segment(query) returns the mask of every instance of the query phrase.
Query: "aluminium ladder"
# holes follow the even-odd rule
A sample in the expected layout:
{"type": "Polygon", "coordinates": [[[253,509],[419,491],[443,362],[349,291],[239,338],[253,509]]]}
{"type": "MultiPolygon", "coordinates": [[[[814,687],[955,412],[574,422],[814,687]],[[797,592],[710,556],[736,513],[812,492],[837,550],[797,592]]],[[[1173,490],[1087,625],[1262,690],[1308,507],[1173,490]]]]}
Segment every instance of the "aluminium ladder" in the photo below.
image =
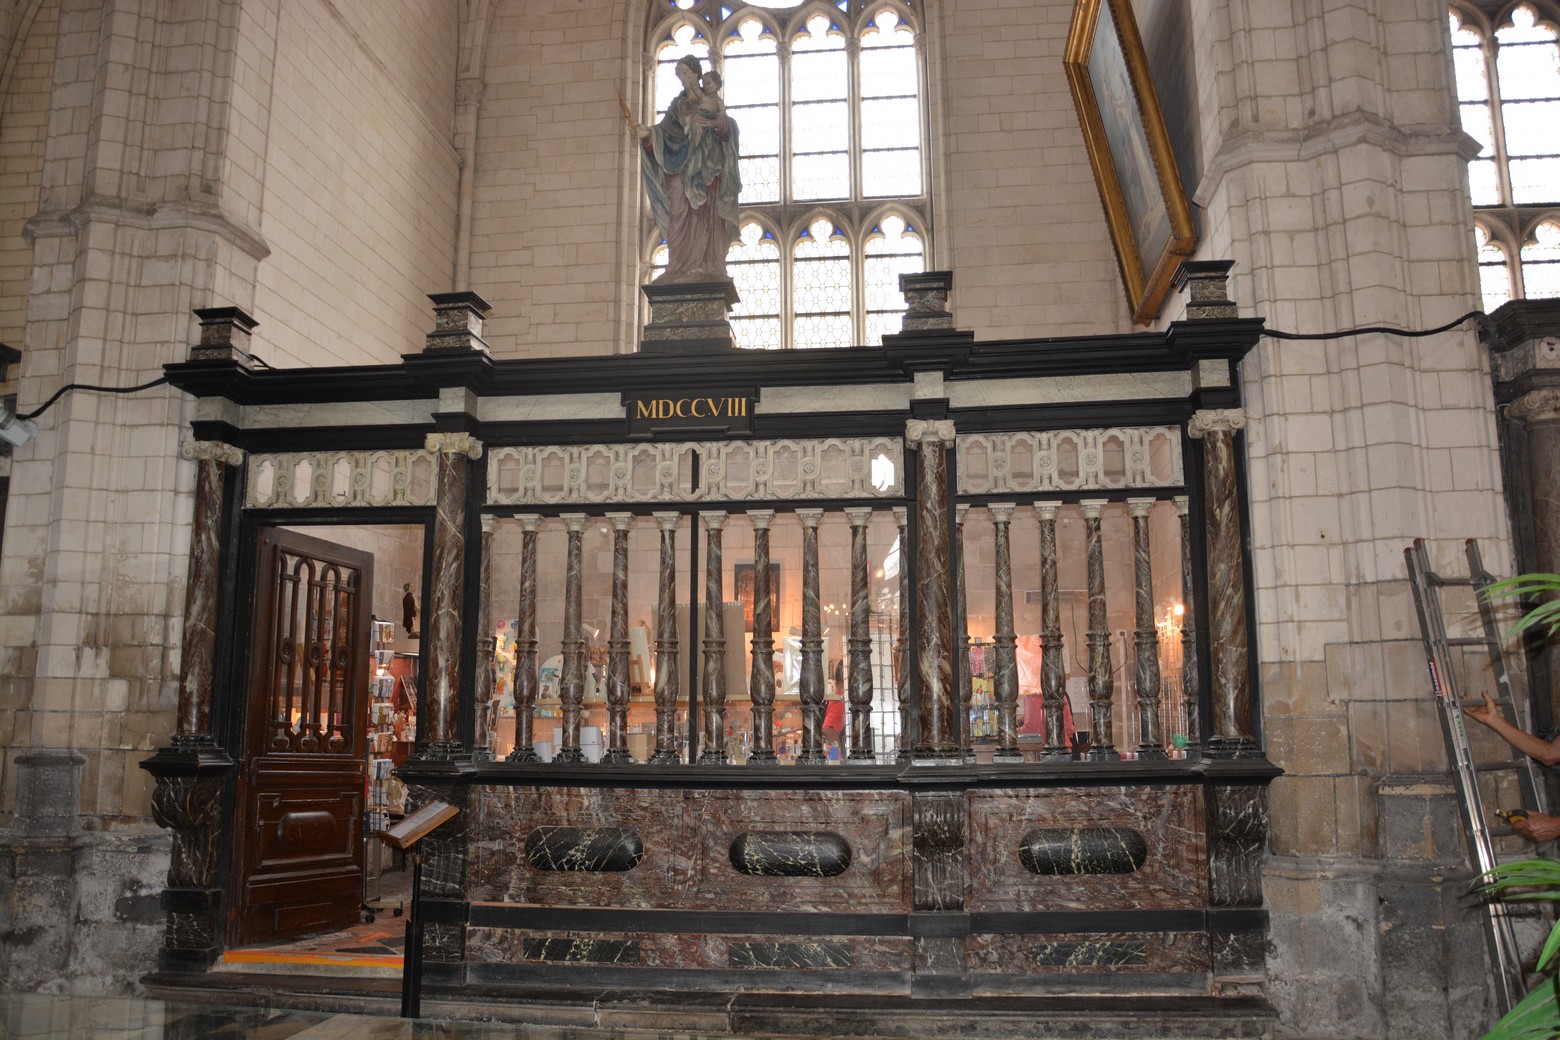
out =
{"type": "MultiPolygon", "coordinates": [[[[1508,748],[1509,758],[1493,761],[1475,761],[1463,709],[1467,698],[1454,656],[1462,648],[1482,648],[1487,655],[1497,708],[1512,725],[1527,730],[1513,692],[1494,611],[1483,591],[1497,579],[1484,569],[1476,539],[1465,542],[1470,573],[1465,577],[1442,576],[1432,571],[1424,539],[1417,539],[1405,553],[1414,600],[1420,622],[1431,681],[1459,803],[1470,860],[1481,876],[1498,864],[1480,775],[1514,773],[1523,807],[1539,810],[1541,785],[1531,757],[1508,748]],[[1443,611],[1442,589],[1468,589],[1477,605],[1483,635],[1466,637],[1449,636],[1443,611]]],[[[1526,992],[1521,953],[1513,926],[1514,907],[1504,901],[1482,900],[1480,906],[1486,917],[1486,937],[1496,977],[1496,996],[1500,1014],[1508,1012],[1526,992]]],[[[1482,691],[1476,691],[1472,703],[1482,700],[1482,691]]]]}

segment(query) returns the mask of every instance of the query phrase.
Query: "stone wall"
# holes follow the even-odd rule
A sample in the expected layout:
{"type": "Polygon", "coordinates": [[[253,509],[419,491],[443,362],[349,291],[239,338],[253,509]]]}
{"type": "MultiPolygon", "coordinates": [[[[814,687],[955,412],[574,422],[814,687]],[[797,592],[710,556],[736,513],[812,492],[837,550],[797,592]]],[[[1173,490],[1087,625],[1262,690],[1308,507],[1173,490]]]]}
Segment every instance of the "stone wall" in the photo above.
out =
{"type": "MultiPolygon", "coordinates": [[[[1267,897],[1274,916],[1273,989],[1288,1033],[1319,1036],[1457,1036],[1479,1031],[1465,1016],[1480,1001],[1480,935],[1460,900],[1467,878],[1449,788],[1434,797],[1402,794],[1424,777],[1445,777],[1446,766],[1402,553],[1415,537],[1428,538],[1437,571],[1466,574],[1462,540],[1479,538],[1488,567],[1499,574],[1511,566],[1487,363],[1470,325],[1428,340],[1366,335],[1303,342],[1266,340],[1245,361],[1251,535],[1267,748],[1288,775],[1275,783],[1267,897]]],[[[1233,298],[1274,327],[1308,334],[1374,324],[1416,329],[1440,324],[1478,306],[1462,148],[1442,3],[1424,0],[1366,11],[1350,3],[1322,3],[1298,21],[1291,5],[1255,0],[1226,4],[1192,0],[1199,50],[1212,58],[1199,68],[1206,176],[1195,192],[1208,217],[1201,256],[1234,258],[1233,298]]]]}
{"type": "MultiPolygon", "coordinates": [[[[385,361],[417,347],[428,324],[423,293],[449,288],[462,263],[495,309],[486,337],[502,358],[630,350],[639,320],[639,182],[614,93],[638,96],[649,0],[621,0],[587,17],[569,0],[284,3],[279,0],[159,5],[43,0],[8,5],[0,86],[0,340],[26,351],[17,387],[24,411],[68,381],[128,386],[154,378],[195,339],[191,308],[237,304],[261,320],[254,349],[277,366],[385,361]],[[456,75],[481,86],[469,256],[457,255],[456,75]]],[[[1443,769],[1400,552],[1412,537],[1429,537],[1437,568],[1459,570],[1462,538],[1479,538],[1492,571],[1510,569],[1486,361],[1469,330],[1422,341],[1370,335],[1313,342],[1265,341],[1245,364],[1251,546],[1267,746],[1289,774],[1273,788],[1273,990],[1292,1034],[1459,1036],[1459,989],[1479,974],[1457,905],[1459,854],[1442,799],[1396,793],[1443,769]],[[1429,834],[1428,847],[1407,851],[1394,835],[1429,834]],[[1410,951],[1402,934],[1435,936],[1437,943],[1410,951]],[[1407,1014],[1404,993],[1424,994],[1425,1007],[1407,1014]]],[[[1232,298],[1279,329],[1313,333],[1373,324],[1426,328],[1476,306],[1467,194],[1442,3],[1418,0],[1369,8],[1339,0],[1298,8],[1279,0],[1186,0],[1193,27],[1193,91],[1201,107],[1202,258],[1235,259],[1232,298]]],[[[148,778],[135,766],[171,731],[192,471],[176,454],[190,411],[181,395],[156,388],[130,397],[68,395],[41,419],[39,437],[13,457],[0,594],[0,814],[13,811],[20,752],[71,749],[81,756],[79,826],[52,862],[75,878],[61,923],[97,967],[75,985],[123,987],[145,890],[92,889],[113,876],[151,885],[162,845],[147,835],[148,778]]],[[[1130,323],[1060,60],[1072,3],[945,0],[925,6],[935,266],[956,270],[958,323],[983,339],[1122,331],[1130,323]]],[[[12,830],[7,913],[16,917],[33,846],[12,830]]]]}
{"type": "MultiPolygon", "coordinates": [[[[429,325],[425,293],[448,288],[453,270],[456,164],[451,143],[457,14],[445,2],[284,4],[269,0],[155,5],[48,0],[8,6],[0,92],[0,339],[24,351],[15,386],[21,411],[38,407],[66,382],[128,388],[154,379],[197,340],[193,308],[232,304],[264,315],[254,350],[275,365],[362,363],[417,349],[429,325]]],[[[5,857],[4,927],[11,956],[0,967],[7,986],[126,990],[155,962],[161,914],[154,902],[167,870],[168,838],[149,821],[150,777],[138,767],[173,731],[194,467],[178,457],[193,409],[184,395],[156,386],[131,395],[68,393],[38,419],[39,435],[12,458],[0,586],[0,823],[5,857]],[[16,809],[22,756],[38,753],[79,757],[68,834],[39,839],[16,809]]]]}

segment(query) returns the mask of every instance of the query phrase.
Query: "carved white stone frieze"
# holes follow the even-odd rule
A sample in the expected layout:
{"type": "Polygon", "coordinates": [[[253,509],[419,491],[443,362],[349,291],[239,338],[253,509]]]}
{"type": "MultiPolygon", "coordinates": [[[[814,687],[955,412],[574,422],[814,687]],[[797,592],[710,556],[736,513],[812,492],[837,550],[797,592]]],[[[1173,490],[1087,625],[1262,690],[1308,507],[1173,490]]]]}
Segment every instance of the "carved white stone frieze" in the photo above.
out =
{"type": "Polygon", "coordinates": [[[1185,483],[1180,432],[1174,427],[1162,426],[1026,432],[962,434],[957,438],[959,494],[1028,494],[1067,491],[1177,487],[1185,483]]]}
{"type": "Polygon", "coordinates": [[[251,508],[338,508],[434,505],[435,482],[433,456],[425,450],[400,450],[295,452],[254,454],[249,457],[245,505],[251,508]]]}
{"type": "Polygon", "coordinates": [[[489,505],[605,505],[624,503],[745,502],[894,498],[903,494],[903,442],[893,437],[795,439],[500,447],[489,452],[489,505]],[[699,470],[694,491],[693,466],[697,457],[699,470]]]}

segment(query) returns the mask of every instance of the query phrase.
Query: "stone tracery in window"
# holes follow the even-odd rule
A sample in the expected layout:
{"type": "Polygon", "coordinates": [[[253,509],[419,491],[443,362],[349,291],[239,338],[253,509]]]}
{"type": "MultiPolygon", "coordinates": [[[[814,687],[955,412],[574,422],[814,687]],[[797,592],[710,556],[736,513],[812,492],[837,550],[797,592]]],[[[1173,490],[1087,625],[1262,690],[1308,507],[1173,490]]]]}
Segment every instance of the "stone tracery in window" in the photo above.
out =
{"type": "Polygon", "coordinates": [[[1463,129],[1482,146],[1479,155],[1468,163],[1470,195],[1480,219],[1474,231],[1485,310],[1511,298],[1560,296],[1560,215],[1552,209],[1560,200],[1560,135],[1553,131],[1560,122],[1560,22],[1553,8],[1536,0],[1523,0],[1517,4],[1464,0],[1449,9],[1455,76],[1463,129]]]}
{"type": "MultiPolygon", "coordinates": [[[[742,299],[732,313],[733,330],[740,347],[777,349],[877,344],[885,333],[899,331],[904,305],[897,274],[924,270],[928,248],[922,61],[917,43],[919,2],[900,0],[835,0],[831,3],[724,3],[719,0],[662,0],[652,15],[648,52],[654,62],[654,105],[658,119],[680,89],[674,70],[676,60],[691,53],[721,70],[725,107],[740,129],[742,240],[729,251],[727,265],[742,299]]],[[[665,266],[665,247],[647,223],[652,278],[665,266]]]]}

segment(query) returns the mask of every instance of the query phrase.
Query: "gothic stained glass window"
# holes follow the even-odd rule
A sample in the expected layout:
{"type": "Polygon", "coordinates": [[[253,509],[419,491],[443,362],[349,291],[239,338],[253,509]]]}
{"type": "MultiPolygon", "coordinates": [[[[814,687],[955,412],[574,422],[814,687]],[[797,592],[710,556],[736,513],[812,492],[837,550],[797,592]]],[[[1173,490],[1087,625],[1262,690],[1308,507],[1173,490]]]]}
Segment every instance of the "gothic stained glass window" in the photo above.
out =
{"type": "Polygon", "coordinates": [[[1480,153],[1468,163],[1470,196],[1479,218],[1474,231],[1484,309],[1488,311],[1511,298],[1560,297],[1560,154],[1560,76],[1560,20],[1553,5],[1530,0],[1515,4],[1467,0],[1450,8],[1452,50],[1462,129],[1480,145],[1480,153]]]}
{"type": "MultiPolygon", "coordinates": [[[[740,130],[742,238],[729,251],[726,265],[741,298],[731,314],[733,332],[740,347],[763,349],[835,347],[880,343],[883,334],[899,332],[905,304],[898,288],[898,274],[924,271],[930,247],[927,214],[923,53],[917,45],[921,0],[831,0],[827,3],[762,0],[740,4],[713,0],[660,0],[651,11],[648,42],[653,61],[653,108],[658,119],[680,89],[673,66],[684,55],[693,54],[721,71],[726,109],[740,130]]],[[[652,278],[665,268],[665,248],[646,215],[647,267],[652,278]]]]}

